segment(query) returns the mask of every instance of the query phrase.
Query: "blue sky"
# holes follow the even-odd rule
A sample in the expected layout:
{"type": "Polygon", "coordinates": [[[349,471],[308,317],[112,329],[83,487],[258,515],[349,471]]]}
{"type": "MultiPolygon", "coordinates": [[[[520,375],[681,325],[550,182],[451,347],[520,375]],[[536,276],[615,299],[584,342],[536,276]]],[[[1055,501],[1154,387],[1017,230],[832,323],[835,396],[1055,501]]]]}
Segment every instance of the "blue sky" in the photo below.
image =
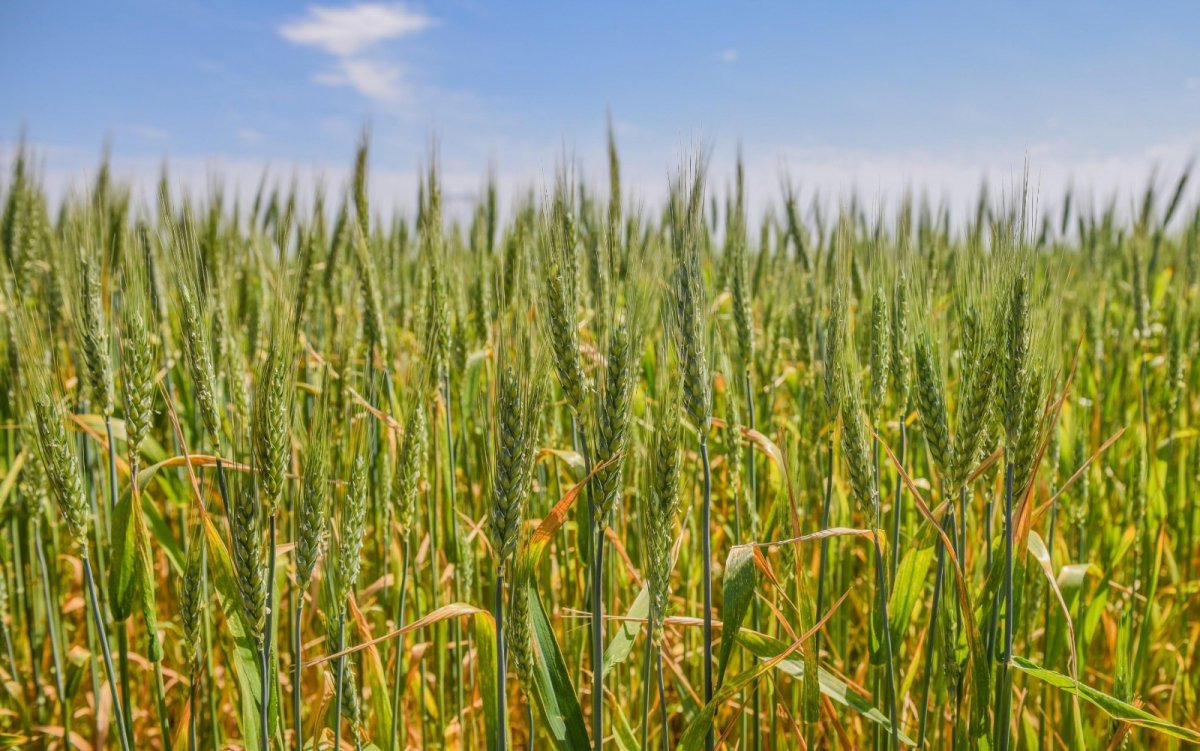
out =
{"type": "Polygon", "coordinates": [[[23,127],[40,152],[46,181],[52,191],[93,169],[103,142],[110,141],[119,173],[149,183],[165,156],[177,178],[200,189],[214,175],[250,186],[267,163],[285,178],[340,180],[362,125],[372,128],[376,192],[399,202],[411,197],[415,171],[435,134],[450,186],[471,191],[490,162],[511,188],[547,180],[565,151],[587,174],[602,178],[605,115],[611,109],[632,190],[654,201],[681,155],[698,144],[712,150],[714,171],[724,173],[741,143],[752,184],[772,194],[783,170],[810,190],[894,195],[909,184],[952,195],[974,188],[985,175],[1000,182],[1019,172],[1026,155],[1045,193],[1075,181],[1105,192],[1133,183],[1138,191],[1156,164],[1165,173],[1179,170],[1200,144],[1200,2],[634,3],[481,2],[391,3],[176,2],[40,3],[9,1],[0,6],[0,152],[9,155],[23,127]]]}

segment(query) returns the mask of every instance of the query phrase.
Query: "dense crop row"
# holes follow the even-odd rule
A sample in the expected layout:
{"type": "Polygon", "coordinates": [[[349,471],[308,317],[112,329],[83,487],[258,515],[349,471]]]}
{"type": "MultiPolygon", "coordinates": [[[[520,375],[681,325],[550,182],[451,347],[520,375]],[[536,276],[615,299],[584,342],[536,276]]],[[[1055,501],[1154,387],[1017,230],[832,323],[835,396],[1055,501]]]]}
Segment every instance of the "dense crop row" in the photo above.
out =
{"type": "Polygon", "coordinates": [[[787,185],[771,214],[748,218],[740,167],[727,192],[707,190],[703,159],[674,174],[665,206],[644,208],[623,200],[614,145],[607,195],[562,172],[555,183],[500,216],[490,184],[465,223],[445,219],[435,157],[422,178],[418,209],[386,220],[369,201],[365,142],[348,187],[301,206],[294,189],[261,189],[247,212],[221,195],[170,196],[165,173],[155,205],[139,205],[103,164],[88,193],[49,206],[30,154],[22,151],[1,193],[0,368],[0,728],[11,743],[83,748],[815,748],[1101,748],[1124,744],[1170,748],[1198,741],[1200,575],[1195,496],[1200,492],[1200,211],[1185,204],[1187,174],[1129,212],[984,194],[969,217],[909,198],[884,217],[856,203],[804,205],[787,185]]]}

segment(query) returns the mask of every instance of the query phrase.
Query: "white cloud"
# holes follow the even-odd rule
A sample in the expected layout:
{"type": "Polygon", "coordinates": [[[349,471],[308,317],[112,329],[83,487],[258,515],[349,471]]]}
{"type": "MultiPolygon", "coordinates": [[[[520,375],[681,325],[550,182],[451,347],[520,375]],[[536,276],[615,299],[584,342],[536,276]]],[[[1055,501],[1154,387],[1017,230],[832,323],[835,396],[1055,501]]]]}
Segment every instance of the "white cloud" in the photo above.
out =
{"type": "Polygon", "coordinates": [[[1190,90],[1195,90],[1200,89],[1200,77],[1191,77],[1184,80],[1184,88],[1190,90]]]}
{"type": "Polygon", "coordinates": [[[350,57],[379,42],[406,36],[422,31],[432,25],[433,20],[429,17],[400,5],[365,3],[342,8],[310,6],[306,18],[284,24],[278,31],[284,39],[296,44],[316,47],[336,57],[350,57]]]}
{"type": "Polygon", "coordinates": [[[402,99],[403,91],[402,67],[380,56],[376,49],[380,43],[412,36],[425,30],[435,23],[431,17],[400,4],[361,3],[345,7],[310,6],[304,18],[286,23],[279,28],[279,36],[294,44],[313,47],[334,57],[333,68],[316,74],[312,79],[318,84],[353,88],[365,97],[384,103],[394,103],[402,99]]]}
{"type": "Polygon", "coordinates": [[[733,48],[728,48],[720,52],[720,60],[727,64],[731,64],[737,62],[739,52],[733,48]]]}
{"type": "Polygon", "coordinates": [[[261,143],[264,139],[264,135],[259,131],[255,129],[246,127],[242,127],[237,129],[235,133],[236,138],[241,142],[249,144],[261,143]]]}

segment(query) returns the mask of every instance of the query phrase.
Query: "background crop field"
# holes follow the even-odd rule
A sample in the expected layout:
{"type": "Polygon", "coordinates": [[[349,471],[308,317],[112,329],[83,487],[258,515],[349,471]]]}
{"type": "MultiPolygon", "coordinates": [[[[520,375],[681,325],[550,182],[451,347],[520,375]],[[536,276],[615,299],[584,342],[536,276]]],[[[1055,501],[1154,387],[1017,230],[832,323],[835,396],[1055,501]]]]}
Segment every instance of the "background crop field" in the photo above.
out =
{"type": "Polygon", "coordinates": [[[1168,748],[1196,740],[1198,413],[1200,409],[1200,210],[1182,201],[1189,172],[1146,192],[1136,212],[1040,209],[1029,191],[983,195],[958,231],[945,208],[908,196],[894,214],[869,214],[853,200],[828,213],[784,185],[780,213],[748,218],[740,169],[726,191],[708,189],[703,156],[682,164],[657,212],[623,201],[617,145],[611,142],[609,192],[596,194],[564,167],[551,187],[501,215],[488,188],[467,223],[444,220],[436,154],[430,155],[415,215],[380,221],[368,205],[368,148],[360,143],[350,186],[303,204],[287,186],[263,185],[246,213],[222,198],[170,195],[165,174],[157,203],[137,206],[102,163],[88,192],[55,206],[44,199],[31,153],[20,157],[4,188],[2,565],[4,733],[14,743],[179,747],[703,748],[890,747],[1092,748],[1127,743],[1168,748]]]}
{"type": "Polygon", "coordinates": [[[1141,3],[776,2],[547,4],[368,0],[49,3],[0,3],[0,648],[0,748],[142,750],[790,751],[796,749],[1039,751],[1200,747],[1200,197],[1193,166],[1200,149],[1200,3],[1172,0],[1141,3]]]}

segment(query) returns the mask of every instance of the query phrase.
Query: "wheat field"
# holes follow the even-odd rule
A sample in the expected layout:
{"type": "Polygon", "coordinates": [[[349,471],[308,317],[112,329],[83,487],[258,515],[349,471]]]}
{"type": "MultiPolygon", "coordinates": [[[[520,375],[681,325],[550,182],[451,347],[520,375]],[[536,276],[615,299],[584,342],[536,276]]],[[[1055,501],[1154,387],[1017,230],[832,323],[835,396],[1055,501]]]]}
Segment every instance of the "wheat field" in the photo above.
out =
{"type": "Polygon", "coordinates": [[[489,181],[462,217],[444,210],[436,153],[428,154],[417,206],[371,206],[368,141],[358,143],[351,180],[302,200],[293,185],[264,180],[252,202],[236,203],[216,182],[206,195],[172,194],[166,171],[152,201],[142,201],[101,162],[84,191],[50,203],[32,149],[23,148],[0,183],[0,426],[0,745],[37,748],[308,749],[1025,749],[1182,748],[1200,742],[1200,546],[1195,499],[1200,488],[1200,209],[1186,198],[1189,167],[1166,168],[1133,209],[1017,187],[982,192],[967,213],[908,194],[884,211],[855,198],[823,203],[787,184],[745,184],[742,173],[712,175],[702,155],[667,176],[663,205],[636,203],[621,192],[619,150],[610,135],[608,180],[584,182],[564,163],[549,184],[507,198],[489,181]],[[748,194],[775,208],[750,216],[748,194]]]}

